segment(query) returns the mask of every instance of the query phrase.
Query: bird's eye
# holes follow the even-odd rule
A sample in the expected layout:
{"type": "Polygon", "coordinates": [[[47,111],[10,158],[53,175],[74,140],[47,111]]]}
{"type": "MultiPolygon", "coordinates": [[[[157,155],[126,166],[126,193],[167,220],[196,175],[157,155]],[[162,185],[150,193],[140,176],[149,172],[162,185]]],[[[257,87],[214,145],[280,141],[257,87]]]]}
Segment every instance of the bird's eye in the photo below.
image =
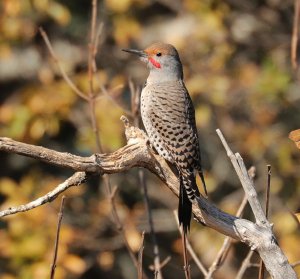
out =
{"type": "Polygon", "coordinates": [[[155,55],[159,57],[163,54],[159,52],[160,53],[158,53],[155,55]]]}

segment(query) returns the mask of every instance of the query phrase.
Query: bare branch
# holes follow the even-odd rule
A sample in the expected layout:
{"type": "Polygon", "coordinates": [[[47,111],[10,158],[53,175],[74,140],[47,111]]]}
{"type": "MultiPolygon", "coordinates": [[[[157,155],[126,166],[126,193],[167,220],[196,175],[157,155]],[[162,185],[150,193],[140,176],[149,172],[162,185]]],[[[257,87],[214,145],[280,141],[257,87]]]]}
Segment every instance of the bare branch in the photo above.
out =
{"type": "Polygon", "coordinates": [[[300,265],[300,261],[298,261],[296,262],[290,265],[292,265],[292,267],[296,267],[300,265]]]}
{"type": "Polygon", "coordinates": [[[84,172],[77,172],[65,181],[57,186],[56,188],[45,195],[33,201],[26,204],[14,207],[11,207],[5,210],[1,211],[0,212],[0,217],[1,217],[31,210],[44,204],[47,203],[51,202],[58,197],[58,195],[65,191],[69,188],[73,186],[78,186],[86,181],[88,175],[84,172]]]}
{"type": "Polygon", "coordinates": [[[295,4],[294,5],[294,18],[292,35],[291,44],[291,61],[292,67],[295,71],[296,70],[298,66],[297,59],[297,51],[298,39],[299,27],[300,21],[299,23],[300,11],[300,0],[294,0],[295,4]]]}
{"type": "Polygon", "coordinates": [[[63,214],[65,198],[65,196],[63,196],[61,202],[60,210],[58,216],[57,228],[56,235],[54,251],[53,261],[51,266],[51,270],[50,279],[54,279],[56,267],[57,255],[59,242],[59,238],[61,225],[63,214]]]}
{"type": "Polygon", "coordinates": [[[73,82],[66,73],[59,60],[55,53],[50,41],[48,37],[46,32],[44,31],[42,27],[40,27],[39,30],[42,37],[54,61],[58,67],[63,78],[70,87],[77,95],[86,100],[88,100],[88,98],[73,82]]]}
{"type": "MultiPolygon", "coordinates": [[[[171,256],[167,256],[162,262],[160,266],[160,269],[164,268],[168,263],[171,259],[171,256]]],[[[155,270],[154,265],[150,265],[149,268],[150,270],[154,271],[155,270]]]]}
{"type": "Polygon", "coordinates": [[[147,185],[145,179],[144,170],[140,169],[139,170],[138,172],[139,176],[139,180],[140,184],[142,187],[143,191],[144,201],[148,218],[147,217],[150,230],[150,233],[152,241],[154,257],[154,268],[155,278],[159,279],[163,279],[160,267],[161,265],[160,261],[159,248],[156,237],[155,233],[154,228],[153,218],[148,195],[148,190],[147,185]]]}
{"type": "Polygon", "coordinates": [[[94,95],[93,80],[94,69],[96,69],[95,62],[96,64],[95,59],[97,51],[97,49],[95,46],[95,37],[97,17],[97,0],[92,0],[92,12],[91,23],[90,34],[89,49],[88,64],[88,68],[89,88],[89,99],[93,99],[94,95]]]}
{"type": "MultiPolygon", "coordinates": [[[[92,6],[91,29],[89,46],[88,67],[89,89],[88,96],[88,100],[90,111],[90,117],[92,125],[93,130],[95,135],[97,150],[99,153],[103,153],[103,150],[100,138],[98,121],[96,115],[96,98],[94,88],[94,77],[97,70],[96,57],[98,49],[98,45],[99,37],[101,33],[101,24],[100,26],[97,34],[96,35],[97,13],[97,8],[98,0],[92,0],[92,6]]],[[[118,214],[117,208],[114,199],[114,195],[115,193],[112,188],[109,176],[107,174],[103,174],[103,178],[106,189],[111,202],[112,207],[112,211],[113,221],[121,234],[123,238],[124,243],[131,258],[136,268],[138,269],[138,261],[128,242],[124,227],[118,214]]]]}
{"type": "Polygon", "coordinates": [[[257,197],[257,194],[254,187],[253,182],[250,178],[242,158],[239,153],[233,154],[226,141],[223,135],[219,129],[217,129],[217,133],[227,152],[227,154],[230,159],[235,170],[238,175],[248,199],[248,201],[254,214],[256,221],[257,225],[264,226],[269,228],[271,227],[264,213],[261,205],[257,197]]]}
{"type": "Polygon", "coordinates": [[[96,76],[101,90],[102,95],[98,95],[95,99],[97,102],[101,97],[105,97],[111,101],[112,101],[112,103],[118,107],[127,115],[131,117],[132,117],[132,114],[130,110],[129,110],[124,106],[120,103],[114,98],[110,95],[112,94],[111,92],[113,92],[119,89],[124,87],[124,85],[122,84],[120,84],[111,89],[110,92],[109,92],[104,85],[102,85],[98,77],[99,76],[96,76]]]}
{"type": "MultiPolygon", "coordinates": [[[[210,267],[207,275],[204,279],[211,279],[213,274],[221,267],[224,262],[231,247],[234,241],[229,237],[225,237],[223,244],[216,258],[210,267]]],[[[244,195],[243,199],[236,213],[236,217],[241,217],[246,206],[248,202],[247,197],[248,196],[244,195]]],[[[253,180],[255,176],[255,171],[256,171],[254,166],[253,166],[249,168],[248,173],[249,176],[251,180],[253,180]]]]}
{"type": "MultiPolygon", "coordinates": [[[[217,270],[224,262],[226,258],[231,246],[233,242],[231,238],[230,237],[226,237],[221,248],[218,253],[216,258],[210,267],[208,272],[206,275],[205,279],[211,279],[213,274],[217,271],[217,270]]],[[[239,208],[238,209],[236,215],[237,217],[241,217],[241,216],[248,201],[246,195],[244,195],[244,197],[239,208]]]]}
{"type": "MultiPolygon", "coordinates": [[[[197,266],[202,273],[202,274],[206,276],[207,275],[207,271],[203,264],[202,264],[200,260],[196,254],[188,239],[186,239],[186,246],[189,253],[197,266]]],[[[183,234],[180,225],[179,227],[179,223],[177,215],[178,215],[176,210],[173,211],[175,219],[175,220],[177,224],[178,231],[180,232],[181,236],[181,238],[183,234]]]]}
{"type": "Polygon", "coordinates": [[[271,165],[267,165],[267,187],[266,191],[265,208],[265,213],[267,219],[269,215],[269,211],[270,195],[271,178],[271,165]]]}
{"type": "MultiPolygon", "coordinates": [[[[251,265],[250,261],[252,256],[254,252],[253,250],[250,250],[247,255],[243,262],[242,263],[242,264],[235,279],[242,279],[245,272],[251,265]]],[[[284,278],[283,276],[282,278],[284,278]]]]}
{"type": "MultiPolygon", "coordinates": [[[[197,266],[201,272],[205,275],[207,274],[207,270],[206,269],[200,260],[197,256],[188,239],[186,239],[186,241],[187,249],[192,258],[197,266]]],[[[177,216],[176,214],[176,219],[178,219],[177,216]]]]}
{"type": "Polygon", "coordinates": [[[144,238],[145,232],[143,232],[142,235],[141,244],[138,255],[138,274],[137,278],[139,279],[143,279],[143,258],[144,242],[144,238]]]}
{"type": "MultiPolygon", "coordinates": [[[[122,172],[130,169],[133,167],[145,167],[156,175],[167,185],[170,190],[178,196],[179,194],[179,181],[177,176],[171,169],[165,160],[151,150],[147,144],[147,138],[144,133],[137,128],[129,125],[127,119],[123,116],[126,130],[125,132],[128,139],[128,144],[116,151],[110,154],[98,154],[88,157],[75,156],[67,153],[62,153],[44,148],[17,142],[7,138],[0,138],[0,150],[26,155],[60,166],[68,167],[72,169],[88,171],[95,174],[114,173],[122,172]]],[[[260,222],[254,223],[250,221],[233,216],[222,211],[216,207],[203,197],[199,197],[193,204],[193,210],[196,220],[226,235],[245,243],[257,251],[264,262],[267,270],[274,279],[281,279],[285,278],[294,279],[298,278],[278,244],[272,231],[272,227],[266,219],[266,223],[260,222]]],[[[238,154],[233,157],[234,164],[248,198],[249,203],[256,199],[256,194],[251,180],[241,157],[238,154]]],[[[223,136],[224,146],[228,146],[223,136]]],[[[253,208],[257,209],[255,202],[253,208]]]]}
{"type": "MultiPolygon", "coordinates": [[[[265,212],[266,218],[268,218],[269,212],[269,205],[270,195],[271,177],[271,165],[268,165],[267,168],[267,185],[266,190],[265,207],[265,212]]],[[[264,279],[265,268],[262,259],[260,260],[259,273],[259,279],[264,279]]]]}
{"type": "Polygon", "coordinates": [[[186,232],[183,231],[183,229],[182,227],[181,235],[183,251],[184,266],[183,266],[185,277],[187,279],[191,279],[190,268],[188,257],[187,251],[186,238],[186,232]]]}

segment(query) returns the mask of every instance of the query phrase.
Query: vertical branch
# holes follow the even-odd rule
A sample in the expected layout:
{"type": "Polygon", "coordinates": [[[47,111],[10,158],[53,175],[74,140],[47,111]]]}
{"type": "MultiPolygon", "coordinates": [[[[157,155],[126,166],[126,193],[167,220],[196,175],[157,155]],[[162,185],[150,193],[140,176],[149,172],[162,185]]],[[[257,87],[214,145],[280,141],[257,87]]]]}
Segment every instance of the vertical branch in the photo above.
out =
{"type": "Polygon", "coordinates": [[[227,155],[230,159],[235,170],[240,180],[244,190],[247,196],[248,201],[251,208],[255,217],[256,223],[257,225],[267,227],[271,230],[271,227],[267,219],[260,203],[257,197],[257,193],[253,184],[253,182],[245,166],[242,158],[238,152],[234,154],[228,145],[221,131],[218,128],[216,131],[227,153],[227,155]]]}
{"type": "MultiPolygon", "coordinates": [[[[63,68],[61,64],[54,51],[50,41],[45,31],[41,27],[40,30],[41,35],[44,40],[47,47],[54,61],[57,65],[60,71],[62,76],[67,83],[74,92],[83,99],[88,102],[89,106],[90,116],[92,127],[95,135],[96,141],[97,150],[99,153],[103,153],[103,150],[101,144],[95,108],[96,104],[96,98],[94,88],[94,75],[97,70],[96,59],[98,48],[99,37],[101,33],[102,29],[102,25],[100,25],[96,35],[97,13],[97,0],[92,0],[92,6],[91,29],[89,45],[88,64],[88,70],[89,90],[87,95],[82,92],[73,82],[66,73],[63,68]]],[[[104,173],[103,178],[105,186],[111,201],[112,208],[112,212],[113,220],[117,228],[123,236],[124,243],[133,262],[136,267],[138,267],[138,262],[134,253],[129,245],[125,232],[124,227],[119,217],[114,199],[115,192],[116,189],[112,190],[110,180],[108,175],[104,173]]],[[[147,277],[144,273],[144,278],[148,278],[147,277]]]]}
{"type": "Polygon", "coordinates": [[[112,211],[113,221],[115,223],[117,230],[121,233],[124,243],[125,246],[128,252],[130,257],[136,268],[138,268],[138,260],[137,260],[135,255],[130,246],[126,236],[124,227],[122,223],[118,214],[116,205],[115,200],[114,198],[118,188],[116,187],[112,188],[110,182],[109,176],[108,175],[104,175],[104,180],[106,188],[107,188],[110,201],[112,207],[112,211]]]}
{"type": "MultiPolygon", "coordinates": [[[[156,234],[155,234],[153,218],[151,208],[150,202],[148,194],[148,188],[146,183],[144,170],[140,169],[138,170],[139,178],[139,183],[142,187],[145,207],[146,208],[147,216],[150,232],[153,247],[154,261],[154,268],[155,278],[162,279],[161,264],[160,262],[159,247],[157,243],[156,234]]],[[[139,112],[140,96],[140,92],[139,88],[134,86],[134,84],[130,79],[129,84],[131,95],[131,112],[133,116],[134,120],[134,125],[139,128],[139,112]]]]}
{"type": "MultiPolygon", "coordinates": [[[[267,187],[266,191],[265,206],[265,210],[266,218],[268,218],[269,212],[269,207],[270,193],[271,175],[271,165],[267,165],[267,187]]],[[[259,279],[263,279],[264,278],[265,268],[264,264],[261,258],[260,262],[259,273],[259,279]]]]}
{"type": "Polygon", "coordinates": [[[57,255],[59,242],[59,238],[61,225],[63,214],[64,206],[65,196],[63,196],[61,202],[60,210],[58,216],[57,228],[56,235],[54,251],[54,254],[52,263],[51,268],[50,279],[54,279],[55,272],[56,268],[57,255]]]}
{"type": "Polygon", "coordinates": [[[97,118],[96,117],[95,109],[96,101],[95,103],[94,81],[94,71],[96,63],[95,58],[96,60],[97,49],[95,45],[95,41],[97,16],[97,0],[92,0],[92,11],[90,31],[90,39],[88,47],[89,52],[88,53],[88,70],[89,90],[88,94],[89,98],[88,101],[90,109],[90,114],[92,125],[93,130],[95,134],[96,140],[97,150],[98,152],[102,152],[102,148],[99,134],[97,118]]]}
{"type": "MultiPolygon", "coordinates": [[[[103,149],[101,144],[98,125],[95,108],[96,104],[96,101],[94,89],[94,74],[97,69],[96,62],[96,57],[98,49],[96,44],[98,40],[96,32],[97,16],[97,0],[92,0],[92,6],[91,29],[89,46],[88,67],[89,89],[89,97],[88,101],[90,109],[90,114],[92,126],[96,139],[97,150],[99,153],[103,153],[103,149]]],[[[122,235],[124,243],[133,262],[136,268],[138,268],[138,261],[128,242],[123,225],[118,214],[116,205],[114,200],[114,196],[117,188],[113,190],[110,181],[108,174],[104,174],[103,178],[106,190],[107,191],[111,201],[112,211],[113,220],[117,228],[122,235]]],[[[101,25],[98,32],[99,36],[101,32],[101,25]]]]}
{"type": "Polygon", "coordinates": [[[293,27],[291,43],[291,61],[292,67],[295,71],[296,70],[298,66],[297,59],[297,50],[298,40],[299,26],[300,8],[300,0],[295,0],[294,15],[293,27]]]}
{"type": "Polygon", "coordinates": [[[188,259],[187,249],[186,240],[186,233],[183,229],[182,227],[181,239],[182,238],[183,255],[184,261],[184,268],[185,278],[187,279],[191,279],[190,271],[190,267],[188,259]]]}
{"type": "MultiPolygon", "coordinates": [[[[204,276],[207,276],[208,273],[206,269],[197,256],[190,243],[188,239],[186,239],[186,247],[189,253],[197,266],[204,276]]],[[[181,235],[181,238],[183,233],[179,224],[178,218],[177,215],[178,215],[176,210],[173,211],[175,219],[177,226],[178,229],[181,235]]]]}
{"type": "Polygon", "coordinates": [[[242,264],[235,279],[242,279],[245,272],[248,268],[250,265],[250,261],[252,256],[254,252],[254,250],[249,250],[249,251],[246,257],[242,263],[242,264]]]}
{"type": "MultiPolygon", "coordinates": [[[[202,264],[200,260],[197,256],[193,248],[188,240],[189,239],[186,239],[186,243],[187,249],[192,258],[199,269],[203,274],[204,275],[206,276],[207,275],[207,271],[203,264],[202,264]]],[[[175,218],[178,219],[177,217],[177,213],[176,212],[175,218]]],[[[181,233],[180,226],[179,228],[179,229],[181,233]]]]}
{"type": "MultiPolygon", "coordinates": [[[[226,237],[220,250],[218,253],[216,258],[210,267],[205,279],[211,279],[214,273],[224,262],[230,249],[232,244],[233,244],[233,240],[229,237],[226,237]]],[[[245,193],[242,201],[236,213],[237,218],[238,217],[242,217],[243,213],[248,201],[245,193]]],[[[254,179],[256,170],[254,166],[253,166],[249,168],[248,173],[249,176],[252,181],[254,179]]]]}
{"type": "Polygon", "coordinates": [[[265,210],[266,218],[268,218],[269,214],[269,208],[270,194],[271,178],[271,165],[267,165],[268,177],[267,183],[266,196],[266,206],[265,210]]]}
{"type": "Polygon", "coordinates": [[[155,278],[160,279],[162,279],[161,266],[160,260],[159,249],[154,228],[153,219],[150,203],[149,199],[147,186],[145,178],[144,170],[140,169],[139,170],[139,180],[143,190],[145,207],[146,207],[148,223],[149,225],[151,238],[153,247],[154,261],[154,268],[155,278]]]}
{"type": "Polygon", "coordinates": [[[69,86],[78,96],[87,101],[88,99],[88,97],[80,90],[79,89],[69,77],[62,66],[58,58],[55,53],[47,34],[41,26],[39,29],[39,31],[45,43],[52,58],[59,69],[60,73],[63,78],[69,86]]]}
{"type": "Polygon", "coordinates": [[[139,250],[138,257],[138,274],[137,278],[139,279],[143,279],[143,267],[142,269],[143,263],[143,258],[144,242],[144,238],[145,232],[143,232],[142,235],[141,245],[139,250]]]}
{"type": "MultiPolygon", "coordinates": [[[[217,270],[224,262],[230,249],[233,242],[231,238],[230,237],[226,237],[221,248],[218,253],[216,258],[210,267],[205,279],[211,279],[213,275],[217,270]]],[[[244,195],[244,197],[239,208],[238,209],[236,215],[237,217],[241,217],[242,214],[248,201],[246,195],[244,195]]]]}
{"type": "MultiPolygon", "coordinates": [[[[88,96],[80,90],[69,77],[62,66],[58,58],[55,53],[50,41],[45,31],[41,27],[39,30],[44,41],[49,51],[49,52],[60,71],[63,78],[73,91],[80,97],[89,103],[90,111],[90,117],[92,125],[92,128],[95,134],[97,148],[98,152],[103,153],[99,133],[97,120],[95,110],[96,100],[94,92],[94,88],[93,83],[94,74],[97,70],[96,63],[95,59],[97,54],[98,38],[101,35],[102,25],[100,25],[97,33],[95,36],[95,28],[97,20],[97,0],[92,0],[92,11],[91,28],[91,32],[89,46],[88,68],[89,88],[88,96]]],[[[113,197],[115,193],[112,189],[109,178],[106,173],[103,177],[104,183],[112,204],[112,210],[113,220],[117,228],[121,233],[126,247],[131,258],[136,268],[138,264],[136,257],[130,247],[126,237],[123,225],[118,215],[115,203],[113,197]]]]}

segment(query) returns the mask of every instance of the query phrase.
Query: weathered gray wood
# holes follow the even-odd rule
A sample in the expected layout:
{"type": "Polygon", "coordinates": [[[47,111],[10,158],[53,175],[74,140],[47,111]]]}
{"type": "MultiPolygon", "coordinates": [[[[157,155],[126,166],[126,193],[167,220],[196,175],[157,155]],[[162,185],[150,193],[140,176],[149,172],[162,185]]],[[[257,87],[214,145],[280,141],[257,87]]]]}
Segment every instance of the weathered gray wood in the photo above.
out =
{"type": "MultiPolygon", "coordinates": [[[[97,154],[87,157],[78,156],[68,153],[59,152],[42,147],[27,144],[15,141],[9,138],[0,138],[0,150],[30,157],[61,167],[66,167],[78,172],[84,172],[92,174],[107,174],[124,172],[134,167],[142,167],[146,168],[159,177],[169,188],[172,192],[178,196],[179,182],[177,177],[166,162],[160,156],[153,152],[147,141],[147,138],[143,132],[137,128],[129,126],[127,118],[123,118],[126,130],[126,136],[128,141],[127,145],[112,153],[108,154],[97,154]]],[[[264,263],[268,271],[274,279],[297,279],[296,274],[278,244],[272,231],[272,225],[268,222],[258,201],[256,192],[242,159],[238,153],[234,155],[231,151],[223,137],[222,141],[237,173],[240,179],[256,219],[256,224],[251,221],[233,216],[222,211],[212,204],[202,196],[193,204],[193,211],[196,220],[214,229],[223,234],[245,243],[258,252],[264,263]]],[[[78,183],[83,179],[84,175],[78,175],[78,183]]],[[[72,180],[72,185],[76,185],[76,181],[72,180]]]]}

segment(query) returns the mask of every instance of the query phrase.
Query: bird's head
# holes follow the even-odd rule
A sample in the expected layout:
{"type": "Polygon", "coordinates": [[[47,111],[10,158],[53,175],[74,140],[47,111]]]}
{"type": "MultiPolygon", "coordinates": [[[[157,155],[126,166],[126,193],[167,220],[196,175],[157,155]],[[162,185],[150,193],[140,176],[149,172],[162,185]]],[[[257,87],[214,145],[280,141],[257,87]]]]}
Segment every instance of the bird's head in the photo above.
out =
{"type": "Polygon", "coordinates": [[[166,75],[170,77],[170,79],[182,79],[183,77],[182,65],[177,51],[175,47],[169,44],[159,42],[151,45],[144,50],[123,49],[123,51],[138,55],[142,61],[146,63],[150,70],[150,74],[159,75],[162,77],[166,75]]]}

